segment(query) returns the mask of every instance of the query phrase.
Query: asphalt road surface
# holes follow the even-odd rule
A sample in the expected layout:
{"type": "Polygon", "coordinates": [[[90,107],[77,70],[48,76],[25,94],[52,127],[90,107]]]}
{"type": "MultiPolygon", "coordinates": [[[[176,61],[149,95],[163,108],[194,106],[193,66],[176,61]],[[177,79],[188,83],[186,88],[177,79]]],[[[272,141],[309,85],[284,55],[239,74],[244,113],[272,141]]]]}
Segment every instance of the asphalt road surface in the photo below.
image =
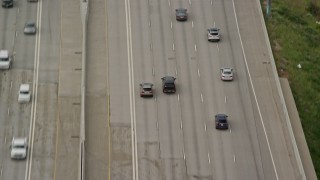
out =
{"type": "Polygon", "coordinates": [[[33,67],[35,59],[35,36],[27,36],[23,34],[24,24],[28,21],[36,22],[37,10],[37,4],[30,4],[25,1],[17,2],[15,0],[13,8],[1,8],[0,14],[1,16],[0,26],[1,36],[1,49],[9,50],[9,52],[13,59],[12,68],[9,70],[1,70],[0,75],[1,82],[0,85],[0,111],[1,127],[0,125],[1,141],[0,161],[1,167],[1,175],[0,179],[11,179],[13,180],[24,179],[28,160],[16,161],[10,159],[10,145],[13,137],[29,137],[29,133],[30,119],[32,103],[22,104],[18,104],[18,92],[21,83],[29,83],[31,88],[33,85],[33,67]]]}
{"type": "Polygon", "coordinates": [[[89,162],[86,171],[86,179],[172,179],[176,180],[195,179],[289,179],[301,179],[290,139],[271,67],[270,61],[258,8],[258,1],[248,0],[239,2],[227,1],[170,0],[166,1],[152,0],[130,0],[116,1],[90,0],[88,35],[88,67],[87,84],[89,100],[93,104],[88,104],[88,112],[96,112],[87,114],[87,141],[90,145],[89,162]],[[160,78],[167,75],[176,76],[177,93],[169,95],[162,93],[160,78]],[[226,113],[229,117],[230,129],[226,131],[215,130],[214,117],[216,113],[226,113]],[[149,82],[154,84],[155,98],[139,98],[139,86],[140,82],[149,82]],[[208,43],[205,30],[211,27],[219,27],[222,37],[220,43],[208,43]],[[220,81],[219,71],[220,67],[232,67],[235,71],[235,79],[231,82],[220,81]],[[189,18],[187,22],[176,22],[175,17],[175,8],[188,8],[189,18]]]}
{"type": "MultiPolygon", "coordinates": [[[[143,180],[158,179],[186,180],[207,179],[244,179],[301,179],[295,157],[271,66],[258,8],[258,1],[248,0],[243,1],[179,0],[90,0],[87,38],[86,127],[85,178],[90,180],[101,179],[139,179],[143,180]],[[169,95],[162,93],[161,78],[168,75],[176,77],[177,93],[169,95]],[[218,113],[226,113],[229,117],[230,129],[225,131],[215,130],[214,117],[218,113]],[[155,96],[151,98],[139,98],[139,84],[143,82],[154,83],[155,96]],[[235,71],[235,79],[231,82],[220,81],[219,71],[220,67],[232,67],[235,71]],[[218,27],[222,35],[221,41],[217,43],[207,42],[206,29],[211,27],[218,27]],[[189,18],[187,22],[176,22],[175,17],[175,8],[188,8],[189,18]]],[[[81,77],[82,33],[81,14],[78,0],[67,0],[63,1],[40,1],[36,4],[25,1],[16,1],[12,9],[1,9],[0,14],[1,49],[8,49],[14,60],[12,69],[0,71],[0,137],[0,180],[71,179],[77,179],[79,174],[79,148],[81,77]],[[27,136],[29,144],[28,159],[20,161],[10,160],[10,144],[12,137],[27,136]],[[20,83],[29,83],[32,88],[32,101],[26,104],[19,104],[17,100],[20,83]],[[23,27],[26,21],[33,21],[37,23],[37,36],[27,36],[23,34],[23,27]]]]}

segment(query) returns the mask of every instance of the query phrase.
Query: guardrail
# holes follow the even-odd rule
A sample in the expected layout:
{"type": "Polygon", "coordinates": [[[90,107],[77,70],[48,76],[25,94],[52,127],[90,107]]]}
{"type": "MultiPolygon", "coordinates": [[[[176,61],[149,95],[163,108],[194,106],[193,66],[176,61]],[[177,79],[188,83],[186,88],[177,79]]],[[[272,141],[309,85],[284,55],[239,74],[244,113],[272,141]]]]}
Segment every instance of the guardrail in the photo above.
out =
{"type": "Polygon", "coordinates": [[[88,12],[88,8],[89,0],[80,0],[80,10],[82,22],[82,30],[83,34],[82,49],[82,67],[81,88],[81,107],[80,126],[80,130],[79,157],[79,162],[78,179],[81,180],[85,180],[85,102],[86,82],[86,58],[87,30],[88,12]]]}
{"type": "Polygon", "coordinates": [[[297,145],[292,128],[290,119],[285,101],[284,96],[282,91],[278,74],[276,67],[275,62],[272,51],[270,43],[268,43],[269,41],[269,37],[267,31],[263,14],[261,6],[261,2],[258,0],[257,1],[257,2],[259,10],[259,14],[261,19],[262,25],[263,30],[267,44],[267,48],[271,59],[271,65],[273,73],[275,77],[275,80],[280,99],[285,117],[287,126],[288,126],[288,130],[290,135],[290,138],[292,143],[295,156],[302,180],[306,180],[306,177],[304,169],[302,163],[299,151],[297,145]]]}

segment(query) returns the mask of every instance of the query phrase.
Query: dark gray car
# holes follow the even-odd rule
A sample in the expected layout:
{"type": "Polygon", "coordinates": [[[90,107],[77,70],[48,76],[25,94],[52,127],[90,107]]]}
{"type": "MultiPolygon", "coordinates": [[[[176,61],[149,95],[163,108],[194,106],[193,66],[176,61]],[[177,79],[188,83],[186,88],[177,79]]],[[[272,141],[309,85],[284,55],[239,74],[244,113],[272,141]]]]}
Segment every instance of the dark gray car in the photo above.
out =
{"type": "Polygon", "coordinates": [[[176,20],[179,21],[186,21],[188,19],[187,10],[188,9],[180,8],[178,9],[176,9],[176,20]]]}
{"type": "Polygon", "coordinates": [[[2,7],[7,8],[13,7],[13,0],[2,0],[2,7]]]}
{"type": "Polygon", "coordinates": [[[162,78],[160,79],[162,79],[162,83],[163,93],[174,93],[176,92],[175,79],[177,78],[170,76],[166,76],[162,78]]]}

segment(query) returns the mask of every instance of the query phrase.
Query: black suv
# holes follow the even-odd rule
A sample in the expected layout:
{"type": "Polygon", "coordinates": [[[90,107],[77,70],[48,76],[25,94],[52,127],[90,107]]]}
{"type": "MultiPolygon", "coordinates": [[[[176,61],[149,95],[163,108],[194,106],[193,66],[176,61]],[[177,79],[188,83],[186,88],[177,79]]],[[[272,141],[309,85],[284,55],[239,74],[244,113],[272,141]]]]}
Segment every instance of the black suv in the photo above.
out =
{"type": "Polygon", "coordinates": [[[171,76],[166,76],[160,79],[162,79],[162,84],[163,92],[166,93],[175,93],[176,91],[175,83],[174,83],[176,78],[171,76]]]}
{"type": "Polygon", "coordinates": [[[2,7],[9,8],[9,7],[13,7],[13,0],[2,0],[2,7]]]}
{"type": "Polygon", "coordinates": [[[229,127],[227,119],[228,116],[224,114],[216,114],[215,117],[215,123],[216,129],[228,129],[228,125],[229,127]]]}

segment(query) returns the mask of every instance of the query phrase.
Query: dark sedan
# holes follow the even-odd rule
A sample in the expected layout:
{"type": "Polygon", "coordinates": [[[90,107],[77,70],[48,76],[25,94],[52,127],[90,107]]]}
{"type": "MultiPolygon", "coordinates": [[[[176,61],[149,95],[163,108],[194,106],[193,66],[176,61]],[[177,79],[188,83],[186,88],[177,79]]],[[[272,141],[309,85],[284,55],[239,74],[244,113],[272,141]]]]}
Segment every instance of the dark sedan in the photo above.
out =
{"type": "Polygon", "coordinates": [[[179,21],[186,21],[188,19],[187,10],[188,9],[178,8],[180,9],[176,9],[176,20],[179,21]]]}
{"type": "Polygon", "coordinates": [[[228,129],[229,126],[227,118],[228,116],[224,114],[216,114],[215,117],[215,125],[216,129],[228,129]]]}

